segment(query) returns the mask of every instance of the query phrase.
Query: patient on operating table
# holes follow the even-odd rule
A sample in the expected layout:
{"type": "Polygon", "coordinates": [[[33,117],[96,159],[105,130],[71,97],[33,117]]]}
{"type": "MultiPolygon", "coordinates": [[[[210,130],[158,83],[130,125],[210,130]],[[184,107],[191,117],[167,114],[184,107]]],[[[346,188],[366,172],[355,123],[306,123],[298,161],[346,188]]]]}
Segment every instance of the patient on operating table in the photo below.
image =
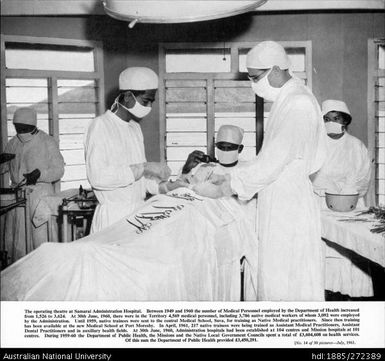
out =
{"type": "Polygon", "coordinates": [[[155,195],[136,210],[104,230],[70,243],[47,243],[1,273],[1,300],[43,301],[64,300],[84,301],[112,301],[239,301],[242,295],[244,300],[256,300],[258,252],[258,245],[255,229],[255,200],[240,202],[236,197],[210,198],[203,199],[193,192],[207,186],[213,174],[226,174],[239,166],[238,156],[242,148],[243,130],[233,126],[224,126],[219,129],[216,146],[218,162],[202,162],[204,154],[194,151],[188,158],[179,180],[171,184],[164,184],[168,195],[155,195]],[[241,268],[244,277],[241,284],[241,268]]]}
{"type": "Polygon", "coordinates": [[[244,132],[242,128],[232,125],[224,125],[219,128],[215,144],[217,160],[210,157],[199,151],[195,151],[191,153],[182,169],[182,174],[178,179],[190,184],[190,189],[203,196],[208,196],[212,198],[218,198],[213,196],[212,192],[216,191],[218,187],[213,187],[213,179],[217,174],[222,176],[229,175],[237,168],[241,166],[244,162],[239,160],[239,155],[243,149],[242,141],[244,132]]]}
{"type": "Polygon", "coordinates": [[[214,195],[219,189],[213,183],[215,176],[228,176],[235,170],[246,162],[239,160],[239,155],[243,149],[242,141],[244,132],[242,128],[231,125],[222,125],[218,131],[215,144],[217,160],[211,158],[200,151],[195,151],[190,154],[183,168],[179,179],[189,184],[189,188],[199,195],[211,198],[216,198],[216,206],[225,208],[233,217],[234,222],[220,228],[217,232],[216,239],[218,243],[218,264],[221,274],[225,275],[219,285],[218,297],[223,300],[236,300],[239,291],[237,278],[239,274],[240,260],[245,260],[243,266],[245,271],[244,300],[256,300],[256,279],[258,252],[257,248],[256,223],[256,198],[249,201],[243,201],[234,196],[224,198],[222,194],[214,195]]]}

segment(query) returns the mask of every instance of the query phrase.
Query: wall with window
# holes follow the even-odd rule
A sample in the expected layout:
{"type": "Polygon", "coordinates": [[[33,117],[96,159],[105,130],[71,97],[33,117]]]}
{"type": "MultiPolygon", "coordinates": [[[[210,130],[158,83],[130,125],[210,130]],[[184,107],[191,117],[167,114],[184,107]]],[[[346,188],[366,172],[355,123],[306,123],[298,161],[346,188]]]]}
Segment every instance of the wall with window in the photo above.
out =
{"type": "MultiPolygon", "coordinates": [[[[353,115],[350,132],[368,144],[367,117],[367,78],[368,38],[385,38],[383,12],[369,12],[305,13],[299,14],[255,13],[251,15],[243,15],[232,18],[200,23],[160,25],[137,24],[132,30],[127,28],[127,24],[104,16],[86,17],[43,17],[39,18],[17,17],[2,18],[1,27],[3,34],[16,35],[46,36],[92,40],[102,40],[104,48],[104,68],[106,105],[110,106],[115,94],[119,72],[126,66],[140,64],[158,70],[158,43],[163,42],[250,42],[268,39],[280,41],[312,41],[312,85],[314,93],[320,102],[328,98],[344,99],[348,104],[353,115]]],[[[152,114],[142,124],[145,140],[148,160],[158,160],[160,152],[159,105],[156,101],[152,114]]]]}
{"type": "Polygon", "coordinates": [[[61,180],[61,190],[82,186],[88,188],[84,163],[83,136],[88,123],[96,115],[104,112],[105,100],[116,96],[117,81],[120,71],[125,65],[127,53],[124,40],[119,40],[119,34],[124,37],[124,32],[115,30],[117,25],[112,24],[104,35],[103,29],[94,22],[88,23],[86,19],[40,18],[38,23],[34,18],[15,19],[6,18],[2,23],[2,39],[4,47],[4,65],[8,69],[2,71],[2,80],[4,75],[5,92],[2,91],[2,105],[4,94],[6,98],[6,106],[2,106],[2,119],[7,119],[7,126],[3,126],[2,142],[16,134],[12,123],[13,111],[19,106],[33,106],[38,112],[38,127],[54,136],[58,142],[66,164],[64,176],[61,180]],[[103,57],[107,62],[103,67],[103,57]],[[104,41],[105,36],[110,41],[104,41]]]}

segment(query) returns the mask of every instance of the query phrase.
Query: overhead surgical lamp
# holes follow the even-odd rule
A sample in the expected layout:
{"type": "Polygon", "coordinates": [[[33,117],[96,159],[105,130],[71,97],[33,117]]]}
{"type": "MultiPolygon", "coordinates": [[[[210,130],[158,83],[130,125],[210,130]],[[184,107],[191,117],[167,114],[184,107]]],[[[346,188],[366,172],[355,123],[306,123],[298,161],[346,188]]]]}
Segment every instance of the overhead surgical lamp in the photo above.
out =
{"type": "Polygon", "coordinates": [[[182,23],[204,21],[228,17],[252,11],[259,7],[267,2],[267,0],[251,1],[232,1],[224,0],[220,1],[202,0],[197,1],[183,0],[136,1],[126,0],[102,0],[105,12],[110,16],[116,19],[129,22],[129,28],[133,28],[136,23],[155,23],[159,24],[182,23]]]}

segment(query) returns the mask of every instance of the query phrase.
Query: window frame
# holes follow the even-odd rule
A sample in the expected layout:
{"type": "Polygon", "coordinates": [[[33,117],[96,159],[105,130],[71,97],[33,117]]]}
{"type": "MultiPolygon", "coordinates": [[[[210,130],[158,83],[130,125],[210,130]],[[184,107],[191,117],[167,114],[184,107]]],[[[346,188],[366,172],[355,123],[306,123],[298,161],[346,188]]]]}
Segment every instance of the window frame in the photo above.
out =
{"type": "Polygon", "coordinates": [[[367,105],[367,112],[368,116],[367,121],[367,136],[369,157],[372,161],[372,174],[368,192],[366,197],[366,201],[369,206],[373,206],[377,205],[377,199],[378,191],[376,182],[377,176],[377,163],[376,131],[375,96],[375,83],[378,78],[385,78],[385,69],[378,69],[377,58],[378,54],[378,50],[377,48],[379,44],[385,45],[385,39],[376,39],[372,38],[368,40],[368,72],[367,105]]]}
{"type": "MultiPolygon", "coordinates": [[[[48,83],[47,89],[48,93],[48,99],[50,104],[48,112],[49,134],[53,136],[58,143],[59,141],[59,114],[57,98],[58,98],[58,89],[57,82],[62,79],[87,80],[94,80],[96,84],[96,95],[98,102],[96,105],[97,115],[104,113],[105,109],[104,78],[103,46],[101,41],[82,40],[61,38],[38,37],[26,36],[2,35],[1,38],[1,97],[0,101],[1,107],[1,136],[0,143],[1,151],[3,151],[8,141],[6,95],[6,79],[15,78],[23,78],[27,79],[40,78],[46,78],[48,83]],[[60,46],[64,46],[85,47],[92,48],[94,53],[94,72],[49,70],[11,69],[7,69],[5,62],[6,43],[37,44],[60,46]]],[[[9,174],[6,174],[1,177],[0,182],[1,188],[9,183],[9,174]]],[[[60,181],[56,185],[56,192],[60,189],[60,181]]]]}
{"type": "MultiPolygon", "coordinates": [[[[166,93],[165,84],[166,80],[192,80],[207,79],[207,86],[209,90],[214,80],[248,80],[247,73],[243,73],[239,72],[239,50],[241,49],[254,47],[258,43],[264,41],[264,39],[253,42],[220,42],[210,43],[212,42],[182,43],[159,43],[158,48],[159,80],[159,92],[160,146],[160,157],[161,161],[166,161],[166,151],[167,147],[166,140],[166,93]],[[166,50],[214,49],[230,48],[230,57],[231,65],[230,72],[224,73],[211,73],[207,72],[203,73],[196,72],[192,73],[184,73],[180,72],[174,73],[166,73],[166,50]]],[[[301,78],[306,78],[308,86],[312,89],[312,40],[306,40],[304,41],[280,41],[279,43],[286,48],[305,48],[305,72],[295,72],[301,78]]],[[[207,118],[209,123],[214,117],[214,107],[209,105],[213,102],[214,95],[212,91],[208,91],[207,97],[207,118]]],[[[214,136],[213,130],[207,127],[207,145],[208,149],[212,149],[212,140],[214,136]]],[[[256,127],[256,133],[263,133],[263,113],[262,116],[262,123],[257,122],[256,127]]],[[[263,103],[263,99],[256,97],[256,102],[259,106],[263,103]]],[[[261,144],[259,144],[257,135],[257,151],[259,151],[261,144]]]]}

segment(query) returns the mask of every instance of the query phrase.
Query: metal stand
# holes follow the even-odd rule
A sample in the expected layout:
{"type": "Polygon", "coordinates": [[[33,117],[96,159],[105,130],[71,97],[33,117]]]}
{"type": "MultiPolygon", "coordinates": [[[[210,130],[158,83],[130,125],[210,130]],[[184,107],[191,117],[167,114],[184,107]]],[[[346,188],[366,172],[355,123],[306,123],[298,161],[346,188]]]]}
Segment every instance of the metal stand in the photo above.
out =
{"type": "Polygon", "coordinates": [[[82,221],[83,237],[89,234],[90,227],[92,219],[94,213],[94,209],[70,209],[66,206],[59,206],[59,218],[62,229],[61,230],[61,242],[70,242],[78,239],[78,221],[80,220],[82,221]],[[71,234],[69,239],[68,231],[68,227],[70,223],[71,227],[71,234]]]}

